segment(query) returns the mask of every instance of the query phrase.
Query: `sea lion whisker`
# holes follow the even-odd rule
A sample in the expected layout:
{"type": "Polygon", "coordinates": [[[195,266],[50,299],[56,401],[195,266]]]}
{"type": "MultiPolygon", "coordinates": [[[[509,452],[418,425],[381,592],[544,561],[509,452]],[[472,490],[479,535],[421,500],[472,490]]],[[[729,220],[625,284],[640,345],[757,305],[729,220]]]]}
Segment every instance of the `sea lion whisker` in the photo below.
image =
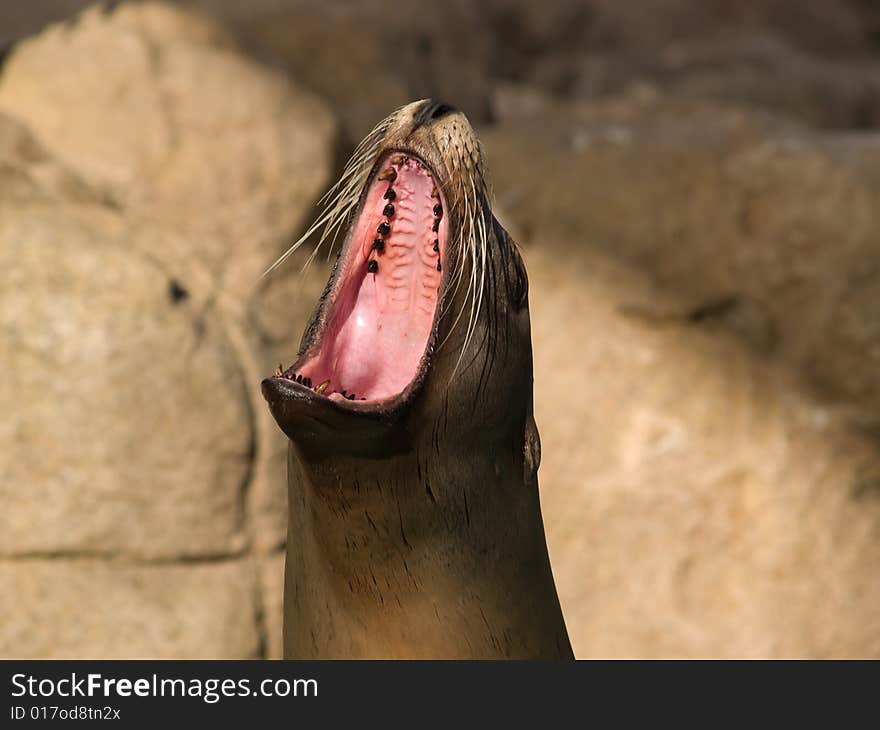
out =
{"type": "Polygon", "coordinates": [[[471,262],[470,269],[470,279],[467,292],[471,302],[471,307],[468,320],[468,325],[457,364],[453,373],[453,377],[461,363],[462,355],[470,341],[477,314],[476,302],[478,277],[482,276],[477,258],[477,229],[475,225],[475,221],[478,205],[472,177],[469,181],[472,195],[465,193],[464,198],[466,205],[466,218],[468,225],[468,232],[466,246],[466,250],[471,262]]]}
{"type": "Polygon", "coordinates": [[[355,148],[345,166],[340,179],[319,199],[319,204],[323,204],[342,184],[347,177],[353,174],[363,166],[363,162],[373,156],[378,148],[395,114],[393,113],[376,125],[355,148]]]}
{"type": "Polygon", "coordinates": [[[345,204],[346,196],[350,197],[349,187],[352,191],[358,187],[358,181],[354,181],[336,195],[334,199],[308,228],[304,234],[281,255],[263,274],[264,277],[282,264],[294,253],[319,229],[323,227],[322,233],[318,241],[303,267],[304,271],[310,265],[328,236],[333,233],[330,249],[331,251],[340,230],[350,211],[349,206],[345,204]]]}
{"type": "Polygon", "coordinates": [[[456,366],[453,372],[453,378],[461,364],[464,353],[469,345],[475,329],[479,312],[481,308],[487,267],[487,232],[485,214],[476,215],[486,207],[480,205],[480,199],[472,175],[470,179],[471,195],[467,200],[472,200],[475,215],[469,219],[468,251],[471,258],[471,278],[468,288],[468,293],[471,300],[471,309],[469,315],[468,326],[456,366]]]}
{"type": "MultiPolygon", "coordinates": [[[[468,242],[472,239],[472,232],[466,232],[465,226],[472,227],[472,221],[470,213],[470,203],[467,195],[460,195],[458,203],[453,205],[459,208],[459,216],[460,222],[458,241],[458,260],[456,283],[450,297],[451,301],[455,299],[464,276],[465,268],[463,264],[465,256],[470,257],[468,252],[470,247],[468,242]]],[[[438,347],[443,347],[457,327],[463,315],[468,297],[466,296],[446,336],[438,347]]],[[[460,360],[451,376],[450,380],[455,376],[460,360]]],[[[471,279],[474,275],[473,267],[471,267],[471,279]]],[[[470,291],[471,284],[469,282],[467,291],[470,291]]]]}
{"type": "Polygon", "coordinates": [[[263,273],[263,277],[276,269],[301,247],[304,242],[323,226],[324,229],[314,249],[304,265],[303,270],[310,266],[318,251],[332,231],[333,235],[328,255],[330,255],[342,225],[357,202],[355,195],[365,182],[388,124],[389,116],[375,127],[353,152],[339,179],[319,200],[319,205],[325,206],[323,211],[300,238],[296,241],[263,273]]]}

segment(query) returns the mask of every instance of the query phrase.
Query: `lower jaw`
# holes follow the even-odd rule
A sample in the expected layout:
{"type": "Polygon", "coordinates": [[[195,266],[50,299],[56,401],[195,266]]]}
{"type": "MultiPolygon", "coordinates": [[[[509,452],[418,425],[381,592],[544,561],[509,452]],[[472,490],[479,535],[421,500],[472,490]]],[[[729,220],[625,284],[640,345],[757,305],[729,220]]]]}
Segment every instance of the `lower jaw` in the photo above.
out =
{"type": "Polygon", "coordinates": [[[276,374],[333,401],[379,403],[396,399],[413,384],[425,357],[435,323],[449,226],[443,200],[429,167],[415,156],[401,152],[386,153],[367,189],[359,217],[351,227],[328,301],[329,312],[316,341],[302,359],[288,370],[276,374]]]}

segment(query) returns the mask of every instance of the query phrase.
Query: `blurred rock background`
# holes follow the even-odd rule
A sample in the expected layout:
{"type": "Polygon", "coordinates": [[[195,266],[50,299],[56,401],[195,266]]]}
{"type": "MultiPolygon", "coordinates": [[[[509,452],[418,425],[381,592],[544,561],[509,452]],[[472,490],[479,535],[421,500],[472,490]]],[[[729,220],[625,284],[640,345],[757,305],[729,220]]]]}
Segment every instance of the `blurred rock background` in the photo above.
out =
{"type": "Polygon", "coordinates": [[[358,139],[393,108],[412,99],[436,95],[464,109],[485,143],[499,215],[521,244],[531,278],[536,410],[545,455],[539,478],[554,572],[577,656],[880,656],[880,6],[868,0],[743,0],[581,0],[430,3],[193,0],[172,4],[127,2],[91,7],[75,0],[33,0],[0,8],[0,410],[0,656],[243,657],[279,655],[281,576],[286,525],[284,443],[259,396],[259,379],[292,356],[326,273],[318,267],[302,278],[297,260],[266,280],[259,275],[306,225],[318,199],[358,139]]]}

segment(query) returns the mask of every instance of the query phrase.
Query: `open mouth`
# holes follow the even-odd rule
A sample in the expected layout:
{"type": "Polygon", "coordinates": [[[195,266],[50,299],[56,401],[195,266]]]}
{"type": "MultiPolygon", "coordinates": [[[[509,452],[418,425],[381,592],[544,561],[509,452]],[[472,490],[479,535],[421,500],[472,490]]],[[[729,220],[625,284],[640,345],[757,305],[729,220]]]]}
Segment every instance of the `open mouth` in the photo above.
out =
{"type": "Polygon", "coordinates": [[[358,216],[351,225],[324,311],[320,316],[316,334],[306,353],[289,370],[276,372],[275,377],[291,381],[334,401],[385,401],[399,396],[416,380],[429,347],[435,325],[448,233],[448,222],[441,193],[430,167],[413,153],[396,151],[385,154],[373,170],[358,216]]]}

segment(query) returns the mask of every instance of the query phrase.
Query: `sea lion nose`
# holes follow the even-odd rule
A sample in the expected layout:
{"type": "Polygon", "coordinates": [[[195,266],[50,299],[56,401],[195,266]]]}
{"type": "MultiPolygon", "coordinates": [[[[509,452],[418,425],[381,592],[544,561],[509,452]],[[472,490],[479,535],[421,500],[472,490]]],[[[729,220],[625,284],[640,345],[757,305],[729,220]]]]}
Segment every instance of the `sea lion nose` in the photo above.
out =
{"type": "Polygon", "coordinates": [[[414,116],[414,123],[416,127],[428,124],[450,113],[458,111],[454,106],[443,101],[432,99],[427,99],[414,116]]]}

